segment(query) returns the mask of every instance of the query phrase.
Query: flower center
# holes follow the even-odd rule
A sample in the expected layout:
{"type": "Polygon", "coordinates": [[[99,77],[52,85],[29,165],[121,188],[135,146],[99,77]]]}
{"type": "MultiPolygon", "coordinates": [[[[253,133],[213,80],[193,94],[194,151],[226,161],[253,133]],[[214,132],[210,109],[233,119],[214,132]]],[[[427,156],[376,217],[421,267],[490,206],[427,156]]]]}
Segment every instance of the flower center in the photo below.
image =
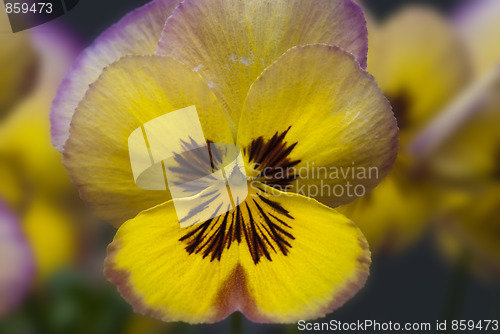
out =
{"type": "Polygon", "coordinates": [[[248,175],[252,176],[254,180],[259,181],[268,185],[285,191],[298,176],[293,167],[300,163],[301,160],[291,160],[290,155],[297,143],[289,144],[284,140],[291,127],[288,127],[288,129],[281,133],[276,132],[269,140],[265,140],[262,136],[252,141],[249,146],[243,149],[244,154],[248,159],[247,171],[248,175]]]}
{"type": "MultiPolygon", "coordinates": [[[[228,176],[233,184],[249,182],[249,196],[241,203],[237,203],[233,210],[220,210],[225,213],[217,215],[206,221],[185,228],[185,235],[178,240],[184,244],[186,251],[190,254],[197,254],[211,261],[220,260],[226,250],[235,245],[246,244],[246,249],[250,254],[255,265],[264,259],[272,262],[274,256],[280,254],[286,256],[292,247],[293,236],[292,232],[293,218],[288,209],[273,198],[261,183],[271,186],[282,188],[292,182],[298,176],[292,173],[287,174],[286,170],[298,164],[301,160],[292,160],[289,156],[297,143],[289,145],[284,139],[290,128],[280,134],[278,132],[271,138],[267,140],[262,137],[255,138],[243,151],[248,164],[245,169],[252,180],[248,180],[239,168],[234,168],[228,176]],[[279,178],[277,175],[278,171],[286,171],[281,173],[279,178]]],[[[209,165],[199,169],[199,159],[194,155],[190,158],[182,157],[182,165],[193,164],[192,168],[187,169],[194,173],[206,173],[210,170],[209,165]]],[[[214,167],[224,160],[224,152],[212,151],[214,167]]],[[[218,193],[207,193],[207,201],[217,200],[218,193]]]]}

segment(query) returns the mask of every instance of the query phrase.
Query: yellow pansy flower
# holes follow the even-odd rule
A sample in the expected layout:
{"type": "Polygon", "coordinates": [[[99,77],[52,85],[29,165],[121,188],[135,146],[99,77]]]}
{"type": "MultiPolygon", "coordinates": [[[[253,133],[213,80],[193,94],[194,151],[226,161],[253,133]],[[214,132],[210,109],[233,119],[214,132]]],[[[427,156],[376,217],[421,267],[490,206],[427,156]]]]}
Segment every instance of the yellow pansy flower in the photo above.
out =
{"type": "MultiPolygon", "coordinates": [[[[366,56],[366,27],[362,12],[353,2],[344,0],[302,1],[185,0],[175,8],[170,1],[155,1],[130,14],[104,34],[80,58],[61,86],[52,113],[53,139],[56,146],[63,147],[63,161],[82,198],[102,217],[119,227],[106,259],[105,273],[136,311],[168,321],[211,322],[222,320],[234,311],[240,311],[253,321],[282,323],[319,317],[341,306],[363,286],[369,272],[370,254],[365,237],[351,221],[323,203],[334,206],[351,201],[356,195],[318,196],[314,199],[301,193],[302,187],[341,187],[355,181],[365,189],[372,189],[392,166],[397,150],[397,127],[389,104],[370,74],[364,71],[366,56]],[[129,155],[129,136],[147,122],[195,105],[206,142],[236,144],[242,151],[243,167],[231,169],[228,176],[248,185],[248,196],[231,209],[197,224],[182,229],[169,191],[142,190],[136,185],[129,155]],[[378,177],[357,179],[349,172],[338,178],[317,178],[292,172],[312,168],[376,168],[378,177]],[[106,67],[85,93],[84,85],[93,79],[82,74],[86,68],[101,68],[116,57],[121,59],[106,67]],[[133,55],[153,51],[137,45],[145,36],[160,39],[155,55],[133,55]],[[93,62],[100,53],[110,51],[106,61],[93,62]],[[156,21],[144,24],[145,17],[156,21]],[[242,170],[249,177],[241,180],[242,170]]],[[[179,201],[193,206],[204,198],[217,197],[216,191],[210,188],[179,201]]],[[[198,175],[203,166],[190,159],[180,174],[190,172],[198,175]]],[[[153,138],[155,142],[169,140],[173,133],[161,133],[153,138]]],[[[192,140],[180,144],[194,148],[204,144],[192,140]]],[[[214,156],[224,156],[225,151],[213,151],[214,156]]]]}
{"type": "Polygon", "coordinates": [[[368,70],[373,74],[382,90],[391,102],[399,127],[400,148],[394,168],[384,180],[372,192],[348,205],[337,209],[358,224],[367,237],[373,251],[397,252],[403,250],[417,240],[433,213],[436,195],[430,183],[426,180],[425,171],[419,169],[419,163],[407,150],[415,137],[456,94],[461,91],[469,77],[468,61],[457,34],[453,30],[451,25],[434,10],[424,7],[407,7],[381,23],[374,22],[368,25],[370,40],[368,70]]]}

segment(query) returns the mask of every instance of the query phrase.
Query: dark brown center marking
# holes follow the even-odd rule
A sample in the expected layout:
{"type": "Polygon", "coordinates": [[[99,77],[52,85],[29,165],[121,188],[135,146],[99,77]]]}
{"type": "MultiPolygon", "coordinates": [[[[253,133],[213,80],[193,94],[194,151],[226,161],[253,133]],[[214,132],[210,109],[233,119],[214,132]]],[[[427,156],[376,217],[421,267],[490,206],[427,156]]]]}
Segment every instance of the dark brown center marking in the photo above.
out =
{"type": "Polygon", "coordinates": [[[289,144],[284,140],[291,127],[288,127],[288,129],[281,133],[276,132],[269,140],[265,140],[262,136],[255,139],[243,150],[244,154],[248,157],[249,162],[260,174],[254,179],[271,186],[284,191],[298,176],[293,167],[300,163],[301,160],[292,160],[289,156],[298,143],[289,144]]]}
{"type": "Polygon", "coordinates": [[[410,99],[407,94],[403,92],[393,96],[386,95],[391,104],[393,112],[397,121],[399,129],[403,130],[409,126],[410,119],[409,118],[409,113],[410,99]]]}
{"type": "MultiPolygon", "coordinates": [[[[190,254],[196,254],[212,261],[221,259],[225,250],[229,250],[232,245],[244,243],[256,265],[263,259],[271,261],[276,254],[287,255],[292,247],[292,223],[294,219],[286,209],[263,189],[259,188],[256,193],[250,194],[244,202],[237,204],[235,209],[228,211],[218,207],[214,214],[215,218],[185,228],[185,235],[178,240],[184,244],[186,251],[190,254]]],[[[243,150],[249,161],[258,165],[262,173],[255,180],[273,186],[283,186],[291,183],[297,176],[293,173],[277,174],[279,170],[285,170],[298,164],[301,160],[291,160],[289,156],[297,143],[289,144],[284,139],[290,128],[280,134],[278,132],[271,138],[266,140],[262,137],[253,140],[249,146],[243,150]]],[[[199,147],[195,142],[182,142],[187,153],[175,156],[175,160],[180,167],[171,166],[170,172],[177,172],[180,176],[178,180],[180,184],[198,177],[209,175],[224,159],[224,152],[211,151],[210,154],[213,158],[209,166],[206,161],[204,152],[196,149],[189,151],[190,148],[199,147]]],[[[207,203],[202,202],[203,207],[209,202],[217,199],[220,194],[216,192],[206,192],[207,203]]]]}
{"type": "Polygon", "coordinates": [[[286,256],[292,246],[291,242],[294,238],[291,232],[293,227],[289,224],[294,218],[277,202],[272,200],[262,189],[256,196],[249,197],[234,209],[207,221],[186,228],[186,234],[179,241],[184,242],[186,251],[190,254],[199,254],[204,258],[210,259],[210,261],[221,260],[224,250],[228,250],[232,245],[244,242],[255,264],[259,263],[263,257],[271,262],[273,255],[280,253],[286,256]]]}

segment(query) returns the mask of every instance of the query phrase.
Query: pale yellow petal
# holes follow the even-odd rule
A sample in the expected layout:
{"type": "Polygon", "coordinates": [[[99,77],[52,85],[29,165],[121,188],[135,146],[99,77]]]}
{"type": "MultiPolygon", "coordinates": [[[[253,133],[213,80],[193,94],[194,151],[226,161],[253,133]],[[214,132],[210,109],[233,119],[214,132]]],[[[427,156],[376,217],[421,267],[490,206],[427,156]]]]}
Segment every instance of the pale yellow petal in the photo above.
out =
{"type": "Polygon", "coordinates": [[[317,43],[336,45],[350,52],[365,69],[367,48],[366,27],[362,11],[359,7],[349,0],[318,0],[314,1],[292,0],[252,0],[248,1],[230,0],[185,0],[174,12],[166,24],[156,53],[170,55],[179,60],[200,73],[207,84],[211,85],[214,92],[229,114],[234,134],[238,125],[242,105],[250,86],[265,68],[270,65],[287,50],[293,46],[317,43]]]}
{"type": "Polygon", "coordinates": [[[359,64],[347,53],[335,47],[324,45],[311,45],[291,49],[261,75],[252,86],[246,99],[238,133],[238,145],[243,148],[246,155],[247,173],[256,178],[260,172],[265,183],[320,200],[328,205],[335,206],[351,201],[367,192],[382,180],[392,166],[397,152],[397,126],[388,102],[381,92],[372,76],[360,68],[359,64]]]}
{"type": "MultiPolygon", "coordinates": [[[[168,56],[128,56],[109,66],[92,86],[80,104],[73,118],[70,136],[64,149],[64,163],[73,181],[78,187],[81,197],[94,209],[97,215],[118,225],[142,211],[170,199],[169,191],[142,190],[136,185],[131,165],[128,140],[133,131],[140,128],[143,124],[167,113],[195,105],[201,123],[204,136],[214,142],[229,143],[234,142],[227,122],[215,97],[209,88],[195,72],[169,57],[168,56]]],[[[161,133],[156,137],[168,139],[169,133],[161,133]]]]}

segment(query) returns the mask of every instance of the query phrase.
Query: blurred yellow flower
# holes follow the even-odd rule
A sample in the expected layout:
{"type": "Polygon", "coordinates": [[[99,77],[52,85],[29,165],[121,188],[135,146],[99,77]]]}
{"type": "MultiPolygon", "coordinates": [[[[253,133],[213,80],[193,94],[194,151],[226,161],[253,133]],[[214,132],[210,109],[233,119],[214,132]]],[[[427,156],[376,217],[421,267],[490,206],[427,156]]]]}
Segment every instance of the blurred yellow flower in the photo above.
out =
{"type": "MultiPolygon", "coordinates": [[[[77,242],[74,217],[69,212],[74,209],[77,195],[62,165],[61,155],[51,144],[49,114],[51,103],[58,84],[75,52],[70,40],[62,37],[55,27],[52,33],[49,25],[45,26],[43,31],[31,30],[31,45],[36,48],[40,65],[39,77],[33,91],[9,111],[9,115],[0,124],[0,195],[17,216],[34,255],[38,281],[42,281],[55,271],[74,262],[77,255],[77,242]]],[[[26,51],[17,48],[15,56],[16,60],[25,57],[26,51]]],[[[10,33],[2,34],[2,37],[19,35],[10,33]]],[[[15,79],[10,79],[9,83],[15,83],[15,79]]]]}
{"type": "Polygon", "coordinates": [[[55,270],[69,264],[75,259],[76,251],[76,242],[73,218],[69,217],[68,213],[64,213],[69,205],[71,196],[76,199],[73,188],[65,172],[61,162],[61,156],[50,142],[48,114],[50,107],[51,95],[55,92],[42,89],[20,103],[19,107],[15,109],[7,120],[0,124],[0,174],[1,178],[0,195],[18,215],[27,238],[32,248],[36,261],[38,279],[43,279],[55,270]]]}
{"type": "Polygon", "coordinates": [[[338,210],[357,223],[368,238],[373,251],[397,252],[406,248],[418,238],[431,216],[436,195],[432,190],[432,185],[425,181],[425,171],[419,170],[418,162],[407,152],[408,146],[414,138],[433,117],[463,88],[469,77],[468,61],[463,47],[450,24],[435,11],[424,7],[407,7],[380,24],[374,22],[368,23],[370,40],[368,63],[368,70],[373,74],[384,93],[390,101],[397,119],[399,128],[400,147],[395,166],[386,179],[381,182],[372,192],[348,205],[339,207],[338,210]]]}
{"type": "Polygon", "coordinates": [[[438,221],[435,227],[440,245],[442,245],[446,255],[456,261],[462,261],[476,273],[490,279],[497,280],[500,275],[500,177],[500,79],[500,49],[497,43],[492,43],[499,29],[500,1],[481,0],[470,4],[460,10],[454,20],[457,30],[467,46],[474,66],[474,78],[460,95],[450,103],[440,116],[421,133],[413,146],[413,151],[424,160],[433,177],[433,181],[440,189],[441,196],[438,221]]]}
{"type": "Polygon", "coordinates": [[[0,75],[0,119],[13,105],[17,101],[25,94],[26,94],[33,85],[35,81],[37,66],[37,58],[28,33],[26,32],[12,33],[6,12],[2,10],[0,13],[0,75]]]}

